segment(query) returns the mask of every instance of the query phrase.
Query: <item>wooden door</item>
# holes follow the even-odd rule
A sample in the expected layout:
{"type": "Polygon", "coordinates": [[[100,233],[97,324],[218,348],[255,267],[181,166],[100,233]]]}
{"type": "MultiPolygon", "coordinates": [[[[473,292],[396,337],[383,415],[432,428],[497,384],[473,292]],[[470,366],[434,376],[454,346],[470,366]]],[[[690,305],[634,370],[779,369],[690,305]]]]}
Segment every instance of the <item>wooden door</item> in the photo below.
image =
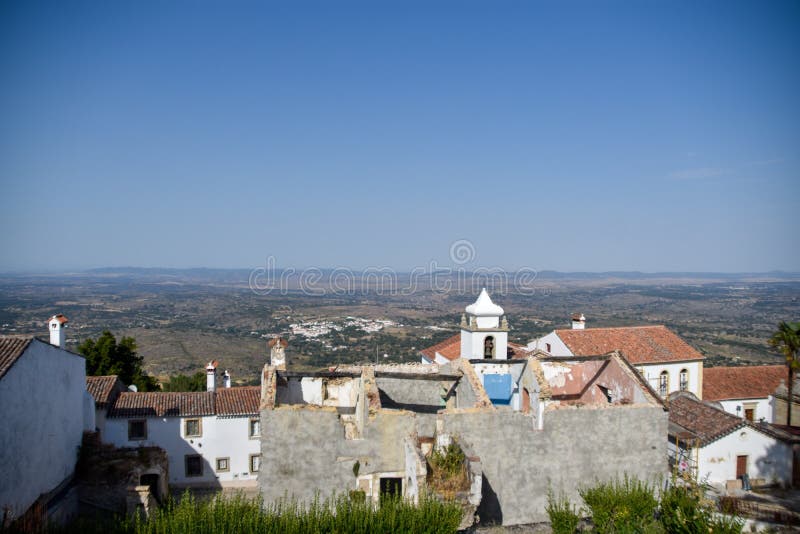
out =
{"type": "Polygon", "coordinates": [[[523,388],[522,403],[521,409],[522,413],[528,413],[530,410],[530,396],[529,392],[527,388],[523,388]]]}
{"type": "Polygon", "coordinates": [[[742,456],[737,456],[736,471],[736,477],[737,479],[748,473],[747,472],[747,462],[748,456],[744,455],[742,456]]]}

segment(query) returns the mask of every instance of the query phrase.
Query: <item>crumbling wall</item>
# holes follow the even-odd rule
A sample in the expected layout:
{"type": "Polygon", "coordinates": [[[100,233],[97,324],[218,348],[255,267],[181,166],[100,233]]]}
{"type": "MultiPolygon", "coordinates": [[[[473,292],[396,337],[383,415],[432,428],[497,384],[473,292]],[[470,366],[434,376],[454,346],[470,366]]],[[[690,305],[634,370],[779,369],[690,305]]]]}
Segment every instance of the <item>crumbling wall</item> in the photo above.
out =
{"type": "Polygon", "coordinates": [[[370,417],[363,430],[362,439],[345,439],[344,426],[334,408],[298,407],[287,406],[261,411],[261,427],[270,431],[262,433],[262,459],[257,483],[266,503],[288,496],[304,501],[310,501],[318,494],[323,497],[356,489],[354,466],[358,461],[358,476],[374,473],[405,471],[404,439],[415,432],[416,422],[415,414],[403,411],[379,411],[370,417]]]}
{"type": "Polygon", "coordinates": [[[462,437],[469,442],[472,453],[480,457],[483,474],[482,501],[478,511],[482,521],[508,525],[547,521],[545,509],[548,486],[557,492],[563,491],[578,503],[577,488],[591,484],[597,479],[610,479],[628,474],[646,480],[652,480],[667,473],[666,455],[668,414],[661,407],[639,406],[619,406],[605,409],[581,408],[567,408],[546,411],[544,430],[534,430],[529,416],[516,412],[463,411],[442,414],[445,431],[462,437]]]}

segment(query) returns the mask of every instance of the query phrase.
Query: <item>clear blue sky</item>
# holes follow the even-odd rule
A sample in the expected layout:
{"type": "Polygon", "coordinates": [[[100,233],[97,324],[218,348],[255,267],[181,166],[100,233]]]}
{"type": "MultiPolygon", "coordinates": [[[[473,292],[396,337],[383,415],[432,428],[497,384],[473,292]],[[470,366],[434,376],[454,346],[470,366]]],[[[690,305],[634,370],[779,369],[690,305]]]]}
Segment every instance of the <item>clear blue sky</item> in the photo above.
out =
{"type": "Polygon", "coordinates": [[[283,266],[389,266],[406,269],[434,260],[447,264],[451,242],[468,238],[478,251],[475,265],[565,270],[726,271],[800,270],[800,30],[800,3],[775,1],[485,2],[390,1],[346,2],[44,2],[20,0],[0,2],[0,270],[85,268],[99,266],[256,267],[270,254],[283,266]]]}

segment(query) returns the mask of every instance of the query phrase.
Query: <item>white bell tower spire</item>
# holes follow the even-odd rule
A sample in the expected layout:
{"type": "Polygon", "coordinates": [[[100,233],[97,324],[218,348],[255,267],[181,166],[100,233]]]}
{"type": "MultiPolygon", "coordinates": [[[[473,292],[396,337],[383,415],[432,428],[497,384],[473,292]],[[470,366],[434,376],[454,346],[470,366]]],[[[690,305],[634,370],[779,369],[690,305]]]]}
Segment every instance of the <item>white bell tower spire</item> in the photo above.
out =
{"type": "Polygon", "coordinates": [[[461,357],[469,359],[507,359],[508,335],[508,324],[504,316],[503,308],[493,303],[485,288],[483,288],[476,301],[472,304],[466,307],[461,324],[461,357]]]}

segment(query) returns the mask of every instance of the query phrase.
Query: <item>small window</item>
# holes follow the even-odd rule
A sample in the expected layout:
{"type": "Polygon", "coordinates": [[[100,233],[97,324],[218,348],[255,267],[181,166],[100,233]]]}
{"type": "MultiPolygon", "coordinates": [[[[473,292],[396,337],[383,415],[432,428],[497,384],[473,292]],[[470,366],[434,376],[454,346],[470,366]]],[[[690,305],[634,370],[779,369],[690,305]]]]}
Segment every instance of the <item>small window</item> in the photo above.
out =
{"type": "Polygon", "coordinates": [[[667,371],[662,371],[659,377],[659,393],[663,398],[667,395],[669,388],[669,375],[667,371]]]}
{"type": "Polygon", "coordinates": [[[755,409],[751,408],[745,408],[745,419],[748,421],[753,422],[755,419],[755,409]]]}
{"type": "Polygon", "coordinates": [[[547,343],[545,344],[546,352],[551,353],[551,344],[549,343],[547,343]]]}
{"type": "Polygon", "coordinates": [[[132,441],[141,440],[147,440],[147,427],[146,420],[132,420],[128,422],[128,440],[132,441]]]}
{"type": "Polygon", "coordinates": [[[203,475],[203,459],[201,455],[185,455],[185,472],[187,477],[198,477],[203,475]]]}
{"type": "Polygon", "coordinates": [[[250,455],[250,472],[253,473],[257,473],[260,469],[260,461],[261,455],[259,454],[253,454],[255,455],[250,455]]]}
{"type": "Polygon", "coordinates": [[[260,436],[260,419],[251,419],[249,422],[249,438],[255,438],[260,436]]]}
{"type": "Polygon", "coordinates": [[[201,419],[188,419],[184,421],[184,431],[185,437],[202,437],[201,419]]]}
{"type": "Polygon", "coordinates": [[[688,390],[688,370],[683,368],[680,372],[679,377],[679,386],[681,391],[685,391],[688,390]]]}
{"type": "Polygon", "coordinates": [[[229,458],[225,457],[226,458],[216,458],[216,472],[228,472],[230,469],[229,463],[229,458]]]}

